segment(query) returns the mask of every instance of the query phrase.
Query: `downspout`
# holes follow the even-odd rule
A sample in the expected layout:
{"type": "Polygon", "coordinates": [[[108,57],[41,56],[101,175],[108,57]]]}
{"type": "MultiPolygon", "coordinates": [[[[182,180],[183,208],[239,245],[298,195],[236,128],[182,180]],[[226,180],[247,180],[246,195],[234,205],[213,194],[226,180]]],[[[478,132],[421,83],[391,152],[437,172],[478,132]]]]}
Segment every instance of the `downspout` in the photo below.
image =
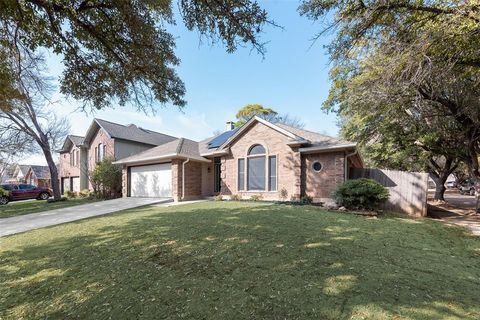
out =
{"type": "Polygon", "coordinates": [[[184,200],[185,196],[185,165],[190,162],[190,158],[186,158],[188,159],[182,163],[182,195],[181,200],[184,200]]]}
{"type": "Polygon", "coordinates": [[[358,154],[358,149],[355,149],[355,151],[349,154],[346,154],[344,158],[344,183],[347,180],[348,176],[348,158],[350,157],[358,154]]]}

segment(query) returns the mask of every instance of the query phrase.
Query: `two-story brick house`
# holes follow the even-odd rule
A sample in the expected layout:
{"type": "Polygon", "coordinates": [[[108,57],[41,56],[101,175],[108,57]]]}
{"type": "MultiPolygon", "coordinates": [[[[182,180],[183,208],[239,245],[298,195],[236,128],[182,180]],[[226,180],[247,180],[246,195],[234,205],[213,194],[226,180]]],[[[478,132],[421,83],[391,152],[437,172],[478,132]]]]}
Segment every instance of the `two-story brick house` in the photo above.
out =
{"type": "Polygon", "coordinates": [[[67,137],[60,152],[59,173],[61,181],[61,188],[63,193],[68,190],[73,191],[78,191],[91,188],[91,183],[89,178],[97,163],[108,157],[113,160],[124,158],[172,141],[177,139],[177,138],[150,130],[139,127],[133,124],[123,125],[99,119],[94,119],[84,137],[71,135],[67,137]]]}

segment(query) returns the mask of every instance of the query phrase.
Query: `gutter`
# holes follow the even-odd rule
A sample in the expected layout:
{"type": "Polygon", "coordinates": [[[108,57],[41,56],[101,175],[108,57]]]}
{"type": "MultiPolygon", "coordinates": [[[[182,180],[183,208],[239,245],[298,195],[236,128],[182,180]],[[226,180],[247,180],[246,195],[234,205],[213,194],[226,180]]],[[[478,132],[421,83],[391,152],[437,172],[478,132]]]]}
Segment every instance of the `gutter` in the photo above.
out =
{"type": "Polygon", "coordinates": [[[348,177],[348,158],[358,154],[358,150],[356,148],[355,151],[349,154],[346,154],[344,157],[344,181],[346,181],[348,177]]]}
{"type": "Polygon", "coordinates": [[[186,158],[188,159],[182,163],[182,195],[181,200],[184,200],[185,198],[185,165],[190,162],[190,158],[186,158]]]}
{"type": "Polygon", "coordinates": [[[311,147],[299,148],[299,152],[302,153],[324,152],[334,151],[338,150],[342,150],[350,148],[356,148],[357,144],[355,143],[350,143],[352,144],[337,145],[325,147],[326,146],[315,146],[311,147]]]}
{"type": "Polygon", "coordinates": [[[190,159],[193,160],[201,162],[209,163],[212,161],[211,160],[201,157],[197,157],[189,155],[182,154],[176,153],[172,153],[174,154],[170,154],[161,156],[156,156],[139,159],[130,160],[127,158],[118,160],[118,161],[113,162],[113,164],[141,164],[147,162],[151,162],[165,160],[170,160],[176,158],[190,159]]]}

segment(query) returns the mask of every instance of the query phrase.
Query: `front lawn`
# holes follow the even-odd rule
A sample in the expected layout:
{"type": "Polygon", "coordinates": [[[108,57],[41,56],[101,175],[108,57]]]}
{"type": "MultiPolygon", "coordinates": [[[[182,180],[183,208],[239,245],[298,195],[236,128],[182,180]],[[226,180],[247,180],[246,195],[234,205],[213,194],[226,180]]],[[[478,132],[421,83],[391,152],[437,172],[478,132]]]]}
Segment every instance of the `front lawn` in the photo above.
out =
{"type": "Polygon", "coordinates": [[[19,201],[21,202],[11,202],[6,205],[0,205],[0,218],[4,218],[39,212],[68,207],[89,203],[95,200],[85,199],[68,199],[70,200],[49,203],[45,200],[19,201]]]}
{"type": "Polygon", "coordinates": [[[270,319],[480,319],[480,240],[465,234],[463,230],[429,220],[417,220],[391,216],[377,219],[326,211],[313,207],[296,207],[247,203],[208,202],[167,208],[148,207],[29,232],[0,239],[0,319],[270,319]]]}

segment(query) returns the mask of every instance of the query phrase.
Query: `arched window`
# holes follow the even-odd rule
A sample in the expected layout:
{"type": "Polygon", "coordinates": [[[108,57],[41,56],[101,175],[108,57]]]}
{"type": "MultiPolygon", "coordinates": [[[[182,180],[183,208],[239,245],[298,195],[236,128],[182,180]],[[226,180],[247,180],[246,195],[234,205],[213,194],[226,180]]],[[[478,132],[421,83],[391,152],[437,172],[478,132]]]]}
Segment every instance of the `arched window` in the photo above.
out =
{"type": "Polygon", "coordinates": [[[251,146],[248,152],[248,154],[249,156],[254,155],[262,155],[266,154],[266,150],[265,149],[262,145],[258,144],[251,146]]]}
{"type": "Polygon", "coordinates": [[[276,191],[277,179],[277,167],[276,156],[269,156],[264,146],[257,144],[253,144],[248,150],[246,157],[238,159],[238,190],[242,191],[246,190],[251,191],[276,191]]]}

